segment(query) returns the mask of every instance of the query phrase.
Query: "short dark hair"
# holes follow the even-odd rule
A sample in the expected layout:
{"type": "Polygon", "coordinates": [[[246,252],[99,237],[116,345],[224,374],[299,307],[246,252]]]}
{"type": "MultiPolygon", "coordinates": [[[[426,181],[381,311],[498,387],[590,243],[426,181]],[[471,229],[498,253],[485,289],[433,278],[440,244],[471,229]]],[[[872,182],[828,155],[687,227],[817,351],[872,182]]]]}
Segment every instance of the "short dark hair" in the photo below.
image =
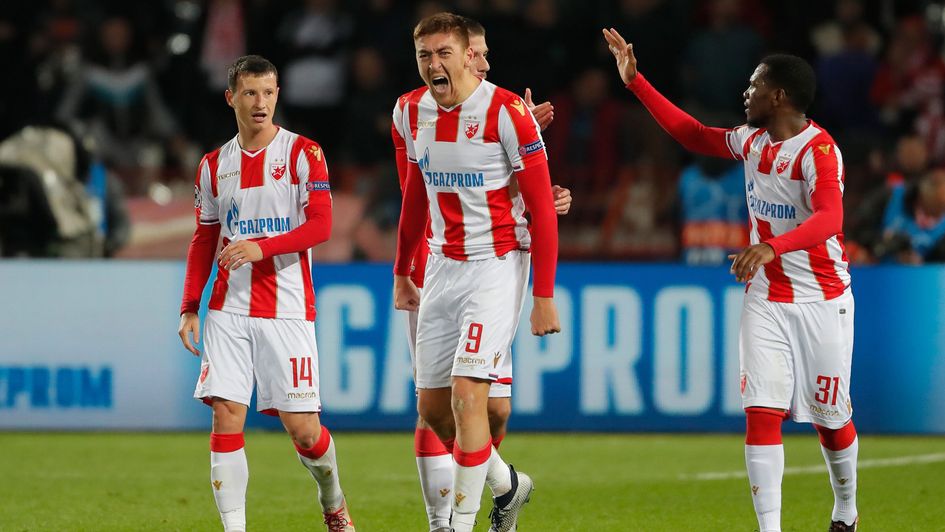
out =
{"type": "Polygon", "coordinates": [[[416,26],[413,33],[414,40],[429,35],[433,35],[441,33],[452,33],[456,35],[465,49],[469,47],[469,32],[466,22],[467,18],[448,12],[440,12],[422,19],[416,26]]]}
{"type": "Polygon", "coordinates": [[[232,64],[228,67],[228,86],[231,92],[235,92],[238,80],[241,75],[261,76],[272,73],[278,80],[278,71],[273,63],[261,56],[257,55],[247,55],[239,58],[232,64]]]}
{"type": "Polygon", "coordinates": [[[469,36],[485,36],[486,31],[483,25],[477,21],[471,18],[467,17],[463,17],[469,36]]]}
{"type": "Polygon", "coordinates": [[[803,113],[807,111],[814,99],[816,88],[816,80],[814,71],[808,62],[797,56],[786,54],[773,54],[762,59],[761,64],[767,65],[767,71],[765,75],[765,81],[775,88],[783,89],[787,97],[795,109],[803,113]]]}

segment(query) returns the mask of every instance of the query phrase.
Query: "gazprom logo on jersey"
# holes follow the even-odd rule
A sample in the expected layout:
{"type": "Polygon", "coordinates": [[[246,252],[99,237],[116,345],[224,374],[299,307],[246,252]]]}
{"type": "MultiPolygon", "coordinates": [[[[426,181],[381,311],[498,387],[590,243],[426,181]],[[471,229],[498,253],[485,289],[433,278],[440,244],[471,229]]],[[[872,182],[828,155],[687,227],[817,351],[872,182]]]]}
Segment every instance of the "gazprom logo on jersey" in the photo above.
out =
{"type": "Polygon", "coordinates": [[[454,187],[480,187],[484,186],[484,174],[481,172],[476,173],[450,172],[435,172],[430,170],[430,157],[429,148],[427,148],[422,158],[418,159],[418,165],[424,177],[426,183],[431,186],[454,187]]]}
{"type": "Polygon", "coordinates": [[[238,234],[243,235],[257,234],[267,232],[287,232],[292,229],[291,222],[289,217],[266,217],[244,220],[239,220],[239,209],[234,199],[227,213],[226,223],[230,233],[234,235],[238,234]]]}
{"type": "Polygon", "coordinates": [[[0,366],[0,409],[24,407],[33,408],[63,408],[108,409],[113,407],[113,370],[109,365],[98,368],[75,366],[62,366],[58,367],[38,365],[28,366],[0,366]]]}
{"type": "Polygon", "coordinates": [[[795,206],[786,204],[774,203],[758,198],[753,194],[754,186],[753,181],[748,184],[748,200],[749,208],[758,216],[771,219],[796,219],[796,210],[795,206]]]}
{"type": "Polygon", "coordinates": [[[231,234],[236,234],[239,220],[239,210],[238,206],[235,201],[236,200],[231,200],[231,206],[227,213],[226,220],[226,224],[228,229],[231,234]]]}

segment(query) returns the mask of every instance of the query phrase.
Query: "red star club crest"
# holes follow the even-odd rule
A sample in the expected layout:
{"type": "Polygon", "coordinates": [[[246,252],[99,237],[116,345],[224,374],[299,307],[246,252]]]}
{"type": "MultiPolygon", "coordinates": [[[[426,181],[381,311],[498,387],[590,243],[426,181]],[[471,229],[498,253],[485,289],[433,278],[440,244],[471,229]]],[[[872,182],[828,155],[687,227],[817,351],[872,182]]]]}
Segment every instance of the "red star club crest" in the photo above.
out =
{"type": "Polygon", "coordinates": [[[276,164],[270,165],[271,174],[274,179],[279,180],[285,175],[286,170],[286,166],[283,162],[283,164],[276,164]]]}
{"type": "Polygon", "coordinates": [[[790,159],[779,159],[779,160],[776,166],[776,172],[779,174],[783,173],[787,168],[790,163],[790,159]]]}
{"type": "Polygon", "coordinates": [[[471,139],[475,136],[478,131],[479,126],[479,122],[465,121],[465,134],[467,138],[471,139]]]}

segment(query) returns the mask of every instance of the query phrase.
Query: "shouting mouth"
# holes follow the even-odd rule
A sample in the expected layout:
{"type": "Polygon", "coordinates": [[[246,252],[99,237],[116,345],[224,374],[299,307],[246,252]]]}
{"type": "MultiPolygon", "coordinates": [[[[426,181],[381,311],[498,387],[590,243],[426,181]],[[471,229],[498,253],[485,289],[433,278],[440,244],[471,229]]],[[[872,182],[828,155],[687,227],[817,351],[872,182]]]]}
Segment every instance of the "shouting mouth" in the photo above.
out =
{"type": "Polygon", "coordinates": [[[432,89],[438,94],[443,95],[448,92],[450,83],[448,78],[442,74],[436,74],[431,77],[431,81],[432,89]]]}

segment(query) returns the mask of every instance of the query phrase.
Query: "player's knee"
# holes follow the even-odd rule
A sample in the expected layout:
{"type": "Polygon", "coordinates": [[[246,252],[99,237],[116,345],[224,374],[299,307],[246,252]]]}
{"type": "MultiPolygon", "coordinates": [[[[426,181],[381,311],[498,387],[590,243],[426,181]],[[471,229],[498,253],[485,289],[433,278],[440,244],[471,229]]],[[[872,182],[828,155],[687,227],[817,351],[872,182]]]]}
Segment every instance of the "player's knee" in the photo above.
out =
{"type": "Polygon", "coordinates": [[[416,428],[418,429],[425,430],[432,429],[431,425],[427,422],[425,421],[423,417],[418,415],[418,417],[416,423],[416,428]]]}
{"type": "Polygon", "coordinates": [[[444,403],[436,398],[422,395],[418,399],[418,411],[419,415],[418,422],[418,428],[423,424],[427,427],[436,427],[452,419],[452,413],[449,406],[449,402],[444,403]]]}
{"type": "Polygon", "coordinates": [[[511,400],[508,398],[501,397],[503,398],[489,398],[488,403],[488,414],[491,422],[494,420],[503,424],[505,424],[509,418],[512,411],[511,400]]]}
{"type": "Polygon", "coordinates": [[[305,449],[310,449],[315,445],[319,438],[321,430],[321,426],[317,426],[313,427],[300,427],[292,428],[288,430],[290,436],[296,446],[305,449]]]}
{"type": "Polygon", "coordinates": [[[745,409],[746,413],[746,445],[778,445],[782,443],[782,433],[781,428],[783,421],[788,414],[782,410],[758,407],[750,407],[745,409]]]}
{"type": "Polygon", "coordinates": [[[218,399],[214,399],[211,404],[213,413],[212,426],[212,430],[217,433],[233,433],[242,432],[245,419],[245,406],[229,401],[218,399]]]}
{"type": "Polygon", "coordinates": [[[487,411],[487,384],[482,384],[471,381],[469,382],[459,382],[454,385],[451,402],[453,414],[457,420],[463,419],[470,416],[478,416],[487,411]]]}
{"type": "Polygon", "coordinates": [[[815,424],[814,426],[819,436],[821,444],[828,450],[837,451],[848,448],[855,441],[857,434],[852,420],[839,429],[832,429],[815,424]]]}
{"type": "Polygon", "coordinates": [[[505,433],[507,423],[512,411],[511,402],[509,398],[490,398],[488,401],[488,415],[491,435],[495,436],[505,433]]]}

